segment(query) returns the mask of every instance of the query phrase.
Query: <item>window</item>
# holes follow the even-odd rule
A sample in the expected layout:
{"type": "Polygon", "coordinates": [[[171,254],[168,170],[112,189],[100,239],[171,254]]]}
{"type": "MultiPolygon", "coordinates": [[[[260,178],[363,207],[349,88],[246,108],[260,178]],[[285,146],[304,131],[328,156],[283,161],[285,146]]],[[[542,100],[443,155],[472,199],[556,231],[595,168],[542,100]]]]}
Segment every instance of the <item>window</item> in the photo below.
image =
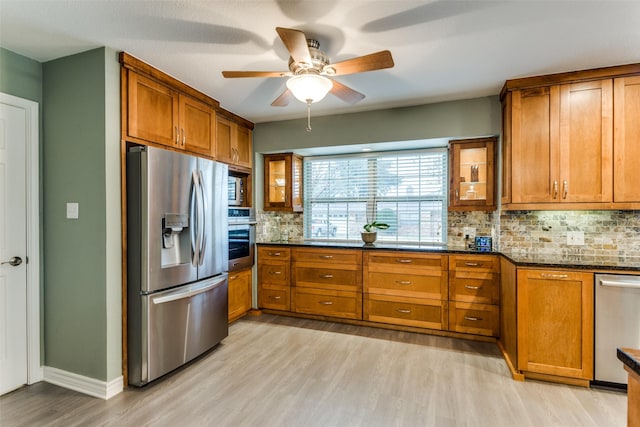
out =
{"type": "Polygon", "coordinates": [[[389,230],[378,230],[378,241],[404,243],[446,243],[447,193],[447,151],[443,148],[407,152],[354,154],[345,156],[307,157],[304,161],[304,237],[337,240],[359,240],[363,225],[373,220],[389,224],[389,230]]]}

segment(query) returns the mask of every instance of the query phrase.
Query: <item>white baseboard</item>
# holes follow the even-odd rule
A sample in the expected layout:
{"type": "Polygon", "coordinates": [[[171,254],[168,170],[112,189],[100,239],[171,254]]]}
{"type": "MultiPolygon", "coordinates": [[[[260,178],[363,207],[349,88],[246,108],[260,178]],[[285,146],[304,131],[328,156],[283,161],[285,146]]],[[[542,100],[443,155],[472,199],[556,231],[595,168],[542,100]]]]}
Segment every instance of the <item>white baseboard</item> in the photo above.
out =
{"type": "Polygon", "coordinates": [[[120,376],[115,379],[108,382],[102,381],[88,377],[54,368],[45,366],[44,369],[43,381],[53,384],[85,394],[106,400],[118,394],[123,391],[123,377],[120,376]]]}

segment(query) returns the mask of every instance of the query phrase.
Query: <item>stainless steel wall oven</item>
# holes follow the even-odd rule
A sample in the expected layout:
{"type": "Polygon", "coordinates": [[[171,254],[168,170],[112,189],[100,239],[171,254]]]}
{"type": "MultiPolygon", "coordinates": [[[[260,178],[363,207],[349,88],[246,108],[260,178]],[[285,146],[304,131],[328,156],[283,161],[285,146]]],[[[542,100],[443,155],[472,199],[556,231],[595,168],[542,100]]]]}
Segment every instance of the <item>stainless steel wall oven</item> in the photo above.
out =
{"type": "Polygon", "coordinates": [[[228,208],[228,228],[229,250],[228,271],[235,271],[251,267],[254,263],[255,233],[255,216],[253,208],[228,208]]]}

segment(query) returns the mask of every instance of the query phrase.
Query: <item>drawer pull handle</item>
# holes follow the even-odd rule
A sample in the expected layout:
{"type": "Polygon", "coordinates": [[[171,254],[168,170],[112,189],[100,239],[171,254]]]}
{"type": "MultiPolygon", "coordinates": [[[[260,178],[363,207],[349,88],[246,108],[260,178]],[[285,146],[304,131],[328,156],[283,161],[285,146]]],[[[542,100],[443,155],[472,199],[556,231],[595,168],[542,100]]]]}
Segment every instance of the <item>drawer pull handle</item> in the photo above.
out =
{"type": "Polygon", "coordinates": [[[271,296],[270,298],[274,300],[280,300],[281,298],[281,296],[271,296]]]}
{"type": "Polygon", "coordinates": [[[411,312],[411,310],[407,309],[397,309],[397,312],[404,314],[410,314],[411,312]]]}
{"type": "Polygon", "coordinates": [[[234,280],[238,278],[240,276],[234,275],[236,276],[231,276],[230,275],[229,280],[234,280]]]}
{"type": "Polygon", "coordinates": [[[272,271],[271,274],[274,275],[279,275],[283,273],[280,271],[272,271]]]}
{"type": "Polygon", "coordinates": [[[322,275],[321,278],[328,279],[329,279],[333,278],[333,275],[331,274],[324,274],[326,275],[322,275]]]}
{"type": "Polygon", "coordinates": [[[481,318],[468,316],[464,316],[464,319],[470,321],[479,321],[484,320],[481,318]]]}
{"type": "Polygon", "coordinates": [[[465,266],[474,267],[480,266],[480,264],[475,262],[465,262],[465,266]]]}
{"type": "Polygon", "coordinates": [[[409,259],[398,259],[397,262],[400,263],[412,263],[413,260],[409,259]]]}
{"type": "Polygon", "coordinates": [[[281,256],[281,253],[279,252],[269,252],[269,255],[272,256],[281,256]]]}
{"type": "Polygon", "coordinates": [[[464,285],[465,288],[468,289],[473,290],[477,290],[481,288],[481,286],[464,285]]]}
{"type": "Polygon", "coordinates": [[[320,255],[319,257],[322,259],[331,259],[334,257],[331,255],[320,255]]]}
{"type": "Polygon", "coordinates": [[[334,303],[331,301],[319,301],[319,304],[324,305],[331,305],[334,303]]]}
{"type": "Polygon", "coordinates": [[[411,285],[412,283],[411,281],[399,280],[396,281],[397,284],[406,286],[407,285],[411,285]]]}
{"type": "Polygon", "coordinates": [[[567,275],[569,274],[556,274],[542,273],[541,276],[543,278],[562,279],[570,277],[567,275]]]}

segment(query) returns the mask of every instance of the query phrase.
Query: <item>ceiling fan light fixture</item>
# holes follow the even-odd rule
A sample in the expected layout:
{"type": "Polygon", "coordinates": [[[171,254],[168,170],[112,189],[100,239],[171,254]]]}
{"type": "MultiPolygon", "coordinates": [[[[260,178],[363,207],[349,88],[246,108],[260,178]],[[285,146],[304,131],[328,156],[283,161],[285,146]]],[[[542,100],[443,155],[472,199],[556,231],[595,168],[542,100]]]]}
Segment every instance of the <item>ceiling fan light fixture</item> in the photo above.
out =
{"type": "Polygon", "coordinates": [[[295,98],[304,103],[314,103],[322,100],[333,87],[332,81],[326,77],[315,74],[301,74],[292,77],[286,81],[286,87],[292,92],[295,98]]]}

